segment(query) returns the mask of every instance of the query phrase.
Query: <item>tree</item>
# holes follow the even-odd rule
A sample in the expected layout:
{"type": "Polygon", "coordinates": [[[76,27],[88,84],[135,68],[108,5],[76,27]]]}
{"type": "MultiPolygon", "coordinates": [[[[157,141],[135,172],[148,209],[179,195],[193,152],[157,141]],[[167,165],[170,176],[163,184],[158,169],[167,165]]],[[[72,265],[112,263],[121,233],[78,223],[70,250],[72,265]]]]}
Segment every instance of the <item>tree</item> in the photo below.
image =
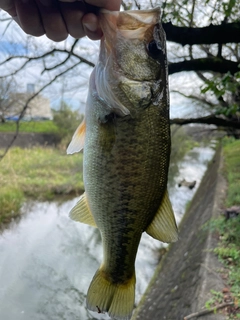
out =
{"type": "Polygon", "coordinates": [[[169,1],[165,1],[164,5],[163,24],[167,36],[167,40],[172,41],[183,46],[184,52],[177,60],[169,63],[169,75],[181,71],[194,71],[200,82],[198,94],[185,95],[194,100],[201,101],[202,104],[208,107],[210,114],[201,118],[195,119],[192,117],[187,120],[176,119],[171,122],[181,124],[192,123],[202,123],[213,124],[230,128],[239,129],[240,102],[239,98],[240,94],[240,45],[240,0],[218,1],[214,1],[208,0],[201,2],[194,0],[186,2],[182,1],[174,2],[173,6],[169,1]],[[167,22],[170,18],[172,22],[167,22]]]}
{"type": "Polygon", "coordinates": [[[14,91],[15,91],[16,83],[13,77],[10,78],[5,81],[1,80],[0,81],[0,122],[4,123],[6,118],[9,114],[8,113],[9,109],[14,105],[15,101],[14,99],[9,99],[9,98],[14,91]]]}
{"type": "MultiPolygon", "coordinates": [[[[201,104],[208,112],[208,116],[198,117],[192,117],[188,119],[172,119],[172,123],[182,124],[193,123],[197,123],[214,124],[218,126],[236,129],[240,129],[240,124],[239,120],[240,112],[240,81],[239,77],[240,73],[240,0],[228,0],[224,1],[212,0],[198,1],[200,0],[176,0],[174,1],[166,0],[161,3],[158,1],[150,1],[152,6],[161,5],[163,26],[165,30],[168,43],[169,73],[170,76],[177,73],[188,72],[185,78],[189,77],[189,72],[195,73],[195,80],[192,80],[192,90],[189,89],[175,88],[171,91],[177,92],[181,95],[201,104]],[[193,86],[195,81],[198,86],[193,86]]],[[[132,5],[140,9],[145,9],[146,4],[142,1],[132,1],[128,8],[132,5]]]]}
{"type": "Polygon", "coordinates": [[[73,111],[72,108],[63,101],[62,101],[61,105],[60,110],[56,111],[57,110],[53,110],[53,120],[54,122],[58,128],[58,132],[59,138],[63,141],[63,145],[65,142],[64,148],[69,143],[71,139],[74,132],[83,119],[83,115],[78,113],[77,111],[73,111]]]}
{"type": "Polygon", "coordinates": [[[36,91],[29,96],[18,115],[18,121],[16,121],[16,133],[8,148],[1,156],[4,156],[15,140],[18,134],[20,121],[24,116],[32,101],[35,97],[41,93],[59,98],[63,81],[65,85],[65,91],[71,90],[71,95],[78,91],[82,96],[82,90],[86,89],[89,75],[96,59],[98,51],[96,46],[86,39],[76,39],[70,38],[63,42],[59,43],[54,43],[44,37],[36,38],[27,35],[9,18],[7,14],[0,10],[0,30],[2,34],[0,49],[0,83],[10,82],[14,78],[16,83],[21,83],[21,87],[16,84],[13,88],[14,93],[24,92],[28,82],[35,83],[36,91]],[[91,57],[92,61],[87,58],[91,57]]]}

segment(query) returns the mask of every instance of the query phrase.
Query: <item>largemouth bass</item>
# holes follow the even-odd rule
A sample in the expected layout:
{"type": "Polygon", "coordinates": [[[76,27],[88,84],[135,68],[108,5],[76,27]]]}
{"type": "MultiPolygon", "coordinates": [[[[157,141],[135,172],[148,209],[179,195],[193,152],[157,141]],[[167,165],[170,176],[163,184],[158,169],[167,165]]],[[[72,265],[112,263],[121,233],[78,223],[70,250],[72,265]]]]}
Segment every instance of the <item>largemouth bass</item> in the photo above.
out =
{"type": "Polygon", "coordinates": [[[87,306],[90,310],[108,312],[111,318],[125,320],[130,319],[134,305],[135,293],[135,260],[141,236],[144,231],[153,237],[164,242],[172,242],[177,240],[177,228],[172,208],[167,191],[167,182],[170,152],[169,101],[165,35],[160,22],[160,8],[154,10],[118,12],[101,11],[100,22],[104,35],[101,41],[99,60],[91,75],[85,115],[85,119],[76,131],[68,148],[68,154],[84,149],[83,171],[85,192],[70,214],[72,219],[98,227],[101,233],[103,248],[103,262],[93,278],[87,293],[87,306]]]}

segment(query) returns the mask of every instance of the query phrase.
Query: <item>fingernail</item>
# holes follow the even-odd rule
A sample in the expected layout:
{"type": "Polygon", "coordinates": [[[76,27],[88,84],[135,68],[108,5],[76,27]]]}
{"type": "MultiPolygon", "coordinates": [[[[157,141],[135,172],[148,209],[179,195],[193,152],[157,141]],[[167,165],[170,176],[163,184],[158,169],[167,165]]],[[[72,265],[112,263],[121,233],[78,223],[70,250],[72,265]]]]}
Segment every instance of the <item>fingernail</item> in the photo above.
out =
{"type": "Polygon", "coordinates": [[[84,27],[90,31],[93,32],[97,31],[98,27],[99,26],[95,23],[84,23],[84,27]]]}

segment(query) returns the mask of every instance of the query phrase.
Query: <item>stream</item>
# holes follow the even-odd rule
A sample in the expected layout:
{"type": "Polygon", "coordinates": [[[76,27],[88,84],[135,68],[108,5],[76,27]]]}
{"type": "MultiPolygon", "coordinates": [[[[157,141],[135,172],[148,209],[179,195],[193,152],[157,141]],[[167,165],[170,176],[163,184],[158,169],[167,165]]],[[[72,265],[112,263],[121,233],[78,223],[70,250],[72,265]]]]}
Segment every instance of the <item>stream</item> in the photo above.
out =
{"type": "MultiPolygon", "coordinates": [[[[68,216],[70,210],[76,203],[78,198],[62,202],[28,202],[23,209],[24,214],[20,220],[14,222],[0,234],[0,319],[5,320],[72,320],[111,319],[106,315],[88,311],[85,306],[85,298],[89,284],[102,259],[102,248],[99,230],[86,225],[72,221],[68,216]]],[[[169,184],[169,193],[177,221],[179,223],[185,211],[186,205],[193,197],[206,170],[208,163],[214,155],[214,144],[207,147],[197,147],[191,150],[178,165],[178,172],[169,184]],[[196,186],[191,190],[183,185],[180,189],[177,184],[184,178],[189,181],[196,181],[196,186]]],[[[160,249],[164,244],[150,237],[144,232],[139,248],[136,261],[136,303],[138,303],[148,284],[160,259],[160,249]]]]}

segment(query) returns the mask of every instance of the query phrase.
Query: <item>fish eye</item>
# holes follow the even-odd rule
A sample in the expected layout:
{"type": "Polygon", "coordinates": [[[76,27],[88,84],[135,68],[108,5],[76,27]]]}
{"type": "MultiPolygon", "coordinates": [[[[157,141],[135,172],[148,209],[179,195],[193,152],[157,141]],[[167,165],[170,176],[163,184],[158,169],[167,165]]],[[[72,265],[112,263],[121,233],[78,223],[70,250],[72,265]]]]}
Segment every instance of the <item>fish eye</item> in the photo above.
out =
{"type": "Polygon", "coordinates": [[[147,44],[147,51],[150,57],[152,57],[154,59],[159,59],[162,54],[162,50],[156,42],[157,41],[153,40],[147,44]]]}

